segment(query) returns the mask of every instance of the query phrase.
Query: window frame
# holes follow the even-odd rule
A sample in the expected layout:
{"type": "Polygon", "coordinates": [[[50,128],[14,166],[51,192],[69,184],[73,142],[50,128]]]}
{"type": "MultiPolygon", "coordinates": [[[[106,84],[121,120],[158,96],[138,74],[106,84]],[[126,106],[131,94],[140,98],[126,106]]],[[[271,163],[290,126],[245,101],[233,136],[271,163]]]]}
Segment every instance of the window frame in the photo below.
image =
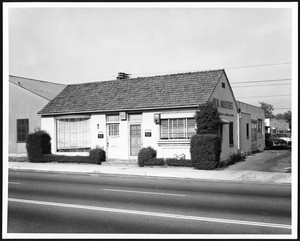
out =
{"type": "Polygon", "coordinates": [[[185,118],[165,118],[160,120],[160,129],[159,140],[167,141],[168,139],[169,141],[176,140],[189,140],[196,132],[196,123],[194,118],[190,118],[189,117],[185,118]],[[191,128],[189,121],[189,120],[193,120],[195,122],[193,123],[194,129],[193,133],[191,136],[190,128],[191,128]],[[161,131],[163,127],[164,131],[161,131]],[[163,124],[165,124],[164,127],[163,124]],[[164,136],[163,138],[161,137],[164,136]]]}
{"type": "Polygon", "coordinates": [[[91,121],[90,117],[67,117],[63,118],[56,118],[56,152],[86,152],[91,150],[91,121]],[[82,145],[82,147],[72,147],[72,143],[73,145],[75,141],[71,141],[71,136],[72,134],[76,136],[75,144],[78,146],[82,145]],[[78,120],[87,121],[87,123],[81,123],[79,124],[78,120]],[[83,139],[78,138],[81,134],[83,139]],[[59,123],[65,121],[64,125],[59,123]],[[81,128],[78,127],[82,124],[81,128]]]}
{"type": "Polygon", "coordinates": [[[26,118],[22,119],[16,119],[16,135],[17,135],[16,137],[17,143],[26,143],[27,136],[29,133],[29,120],[28,118],[24,119],[26,118]],[[22,138],[20,140],[20,135],[24,138],[22,138]],[[23,131],[20,133],[20,128],[23,131]],[[25,124],[23,123],[19,123],[21,122],[25,122],[25,124]]]}

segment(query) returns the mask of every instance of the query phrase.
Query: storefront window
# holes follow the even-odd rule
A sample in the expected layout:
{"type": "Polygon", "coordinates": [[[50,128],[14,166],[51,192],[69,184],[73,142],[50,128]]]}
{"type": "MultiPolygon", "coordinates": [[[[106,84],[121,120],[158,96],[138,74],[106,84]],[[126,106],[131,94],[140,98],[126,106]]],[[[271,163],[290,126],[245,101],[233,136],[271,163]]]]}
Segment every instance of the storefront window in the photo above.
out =
{"type": "Polygon", "coordinates": [[[195,120],[192,118],[178,118],[174,119],[163,119],[161,120],[160,133],[160,138],[163,139],[187,139],[191,138],[191,136],[195,134],[195,120]]]}
{"type": "Polygon", "coordinates": [[[64,152],[83,151],[87,151],[91,149],[90,136],[90,118],[67,118],[63,119],[56,119],[57,145],[57,151],[64,152]]]}

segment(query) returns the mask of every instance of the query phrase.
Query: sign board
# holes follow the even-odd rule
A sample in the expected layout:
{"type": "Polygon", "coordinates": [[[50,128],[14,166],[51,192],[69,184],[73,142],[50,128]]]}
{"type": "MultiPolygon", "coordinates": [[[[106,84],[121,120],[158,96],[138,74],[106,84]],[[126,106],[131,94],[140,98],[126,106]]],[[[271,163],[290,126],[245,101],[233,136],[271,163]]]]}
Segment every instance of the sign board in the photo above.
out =
{"type": "Polygon", "coordinates": [[[104,138],[104,134],[98,134],[98,138],[101,139],[99,138],[104,138]]]}
{"type": "Polygon", "coordinates": [[[145,137],[151,137],[151,132],[145,132],[145,137]]]}
{"type": "Polygon", "coordinates": [[[122,120],[126,120],[127,119],[126,116],[126,112],[119,112],[120,119],[122,120]]]}

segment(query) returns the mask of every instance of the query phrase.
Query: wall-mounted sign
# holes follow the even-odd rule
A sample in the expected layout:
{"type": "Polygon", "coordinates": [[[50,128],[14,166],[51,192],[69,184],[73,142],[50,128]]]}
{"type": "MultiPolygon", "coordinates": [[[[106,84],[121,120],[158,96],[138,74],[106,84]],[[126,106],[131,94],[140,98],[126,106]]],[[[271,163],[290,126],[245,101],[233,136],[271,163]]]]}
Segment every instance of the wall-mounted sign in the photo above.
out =
{"type": "Polygon", "coordinates": [[[151,137],[151,132],[145,132],[145,137],[151,137]]]}
{"type": "Polygon", "coordinates": [[[226,101],[222,101],[221,99],[221,107],[224,108],[229,109],[233,109],[233,102],[226,101]]]}
{"type": "Polygon", "coordinates": [[[127,119],[126,112],[119,112],[120,119],[122,120],[126,120],[127,119]]]}
{"type": "Polygon", "coordinates": [[[101,139],[99,138],[104,138],[104,134],[98,134],[98,138],[101,139]]]}
{"type": "Polygon", "coordinates": [[[214,98],[213,99],[213,103],[218,107],[229,109],[233,109],[233,102],[232,102],[221,100],[214,98]]]}

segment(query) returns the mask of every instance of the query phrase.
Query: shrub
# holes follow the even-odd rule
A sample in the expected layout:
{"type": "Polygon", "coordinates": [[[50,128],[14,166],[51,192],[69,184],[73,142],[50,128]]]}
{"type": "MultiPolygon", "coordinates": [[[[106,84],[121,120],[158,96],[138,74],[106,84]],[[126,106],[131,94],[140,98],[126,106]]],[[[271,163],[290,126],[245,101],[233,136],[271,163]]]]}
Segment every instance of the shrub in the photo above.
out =
{"type": "Polygon", "coordinates": [[[220,114],[216,105],[211,102],[208,102],[208,103],[200,105],[199,106],[197,111],[196,112],[195,117],[197,126],[197,130],[196,133],[199,134],[217,134],[219,133],[220,123],[221,123],[220,114]]]}
{"type": "Polygon", "coordinates": [[[141,167],[143,167],[147,161],[148,162],[151,159],[156,158],[157,153],[155,152],[157,151],[150,147],[146,147],[148,148],[143,148],[139,151],[138,156],[138,165],[141,167]]]}
{"type": "Polygon", "coordinates": [[[217,167],[219,163],[220,159],[221,147],[221,138],[219,135],[209,134],[197,134],[191,137],[191,145],[190,149],[191,155],[191,162],[195,169],[210,170],[211,170],[217,167]]]}
{"type": "Polygon", "coordinates": [[[246,156],[239,153],[235,153],[231,155],[229,160],[228,161],[228,165],[232,165],[236,163],[237,162],[244,161],[246,157],[244,157],[246,156]]]}
{"type": "Polygon", "coordinates": [[[91,163],[100,164],[103,162],[105,162],[106,158],[106,153],[102,148],[98,148],[98,147],[94,149],[93,149],[89,152],[89,156],[91,161],[91,163]]]}
{"type": "Polygon", "coordinates": [[[166,165],[169,166],[180,166],[189,167],[193,167],[193,165],[190,159],[181,159],[171,158],[167,158],[165,161],[166,165]]]}
{"type": "Polygon", "coordinates": [[[92,162],[89,156],[70,156],[62,155],[50,154],[46,154],[42,156],[44,157],[43,158],[44,162],[50,162],[67,163],[92,163],[92,162]]]}
{"type": "Polygon", "coordinates": [[[161,166],[165,165],[164,160],[163,158],[152,158],[150,159],[144,163],[144,166],[161,166]]]}
{"type": "Polygon", "coordinates": [[[36,131],[36,132],[28,134],[26,141],[26,146],[27,154],[29,162],[45,162],[45,160],[43,160],[43,155],[46,154],[51,154],[51,138],[49,134],[45,131],[36,131]]]}

